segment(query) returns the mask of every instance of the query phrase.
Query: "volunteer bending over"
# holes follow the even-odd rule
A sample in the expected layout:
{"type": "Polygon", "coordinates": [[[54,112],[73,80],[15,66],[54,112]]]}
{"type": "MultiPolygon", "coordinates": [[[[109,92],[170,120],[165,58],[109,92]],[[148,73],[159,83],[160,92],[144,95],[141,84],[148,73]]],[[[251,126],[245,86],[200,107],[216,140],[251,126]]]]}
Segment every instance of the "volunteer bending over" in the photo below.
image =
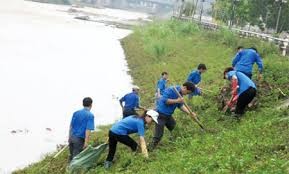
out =
{"type": "Polygon", "coordinates": [[[141,116],[135,115],[129,116],[121,120],[113,125],[109,132],[109,152],[106,160],[104,166],[107,169],[111,167],[114,156],[116,151],[117,143],[119,142],[128,146],[133,150],[131,151],[136,151],[138,145],[132,138],[127,135],[131,134],[136,133],[139,135],[139,142],[141,149],[141,151],[144,156],[144,157],[148,157],[148,153],[145,140],[144,138],[145,132],[145,125],[148,124],[148,125],[152,123],[152,121],[155,121],[157,125],[158,114],[155,110],[150,110],[146,112],[141,116]]]}
{"type": "Polygon", "coordinates": [[[223,110],[225,112],[228,108],[232,108],[232,106],[236,105],[235,113],[237,118],[240,118],[245,112],[245,110],[248,104],[253,100],[256,95],[257,90],[256,86],[252,80],[243,73],[242,72],[234,71],[233,67],[229,67],[225,69],[224,74],[224,79],[230,80],[232,88],[232,93],[231,91],[232,96],[230,100],[227,104],[223,110]]]}

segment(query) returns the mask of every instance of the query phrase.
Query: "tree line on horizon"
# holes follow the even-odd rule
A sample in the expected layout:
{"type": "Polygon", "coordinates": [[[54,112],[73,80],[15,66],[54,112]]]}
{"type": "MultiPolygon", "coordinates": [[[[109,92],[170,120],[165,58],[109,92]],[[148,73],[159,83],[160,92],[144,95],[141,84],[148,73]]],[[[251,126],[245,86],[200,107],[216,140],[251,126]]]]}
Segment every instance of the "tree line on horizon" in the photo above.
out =
{"type": "Polygon", "coordinates": [[[283,31],[289,32],[289,1],[285,0],[216,0],[212,7],[212,16],[216,19],[221,21],[225,23],[232,21],[234,25],[239,26],[251,25],[252,26],[259,26],[260,30],[271,29],[276,30],[277,21],[279,15],[279,23],[277,29],[275,32],[279,33],[283,31]]]}

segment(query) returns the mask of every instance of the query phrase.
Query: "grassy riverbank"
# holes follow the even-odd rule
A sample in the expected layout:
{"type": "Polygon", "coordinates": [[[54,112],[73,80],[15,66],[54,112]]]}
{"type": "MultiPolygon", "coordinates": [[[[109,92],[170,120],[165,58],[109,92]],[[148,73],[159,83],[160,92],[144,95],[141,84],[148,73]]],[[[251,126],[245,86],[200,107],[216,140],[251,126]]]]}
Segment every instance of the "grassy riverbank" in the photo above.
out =
{"type": "MultiPolygon", "coordinates": [[[[135,84],[139,85],[142,89],[141,93],[142,105],[152,107],[156,81],[162,71],[169,71],[171,84],[182,84],[190,71],[200,63],[205,63],[209,71],[203,75],[202,87],[212,91],[205,94],[201,97],[196,97],[188,103],[198,114],[208,131],[204,134],[189,117],[179,111],[174,114],[177,121],[177,126],[174,132],[176,139],[173,143],[169,141],[166,134],[158,149],[151,153],[148,160],[143,159],[140,154],[132,154],[124,145],[119,145],[114,166],[110,172],[115,173],[289,173],[289,135],[288,131],[289,111],[275,109],[284,98],[280,93],[278,87],[285,93],[289,94],[289,82],[288,75],[289,59],[279,56],[277,48],[273,45],[253,39],[240,39],[228,31],[210,32],[199,29],[196,25],[174,21],[170,21],[151,24],[145,27],[135,29],[135,33],[121,41],[125,50],[129,68],[135,84]],[[219,93],[219,89],[227,83],[222,78],[222,70],[229,65],[234,54],[234,50],[237,45],[242,45],[246,47],[256,46],[263,57],[265,65],[264,80],[269,84],[261,83],[259,90],[259,104],[257,109],[247,112],[243,119],[239,122],[222,113],[218,109],[218,101],[216,97],[219,93]]],[[[47,157],[42,161],[15,173],[19,174],[26,173],[32,174],[37,173],[43,174],[48,173],[59,174],[64,173],[67,162],[67,151],[56,159],[51,161],[51,157],[47,157]]],[[[105,142],[108,127],[104,127],[102,132],[95,133],[93,143],[105,142]]],[[[98,166],[88,173],[106,173],[102,166],[103,161],[99,161],[98,166]]],[[[146,141],[150,140],[152,136],[152,128],[146,133],[146,141]]]]}

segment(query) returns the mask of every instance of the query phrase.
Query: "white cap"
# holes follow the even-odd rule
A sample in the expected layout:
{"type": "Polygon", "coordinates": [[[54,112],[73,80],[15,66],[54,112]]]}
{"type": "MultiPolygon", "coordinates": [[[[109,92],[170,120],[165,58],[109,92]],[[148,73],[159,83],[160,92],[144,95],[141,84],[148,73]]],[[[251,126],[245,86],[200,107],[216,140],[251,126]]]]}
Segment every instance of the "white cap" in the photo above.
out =
{"type": "Polygon", "coordinates": [[[140,88],[136,85],[135,85],[131,88],[134,90],[139,90],[140,88]]]}
{"type": "Polygon", "coordinates": [[[158,116],[159,116],[158,112],[157,112],[153,110],[148,110],[146,114],[152,117],[152,118],[158,125],[158,116]]]}

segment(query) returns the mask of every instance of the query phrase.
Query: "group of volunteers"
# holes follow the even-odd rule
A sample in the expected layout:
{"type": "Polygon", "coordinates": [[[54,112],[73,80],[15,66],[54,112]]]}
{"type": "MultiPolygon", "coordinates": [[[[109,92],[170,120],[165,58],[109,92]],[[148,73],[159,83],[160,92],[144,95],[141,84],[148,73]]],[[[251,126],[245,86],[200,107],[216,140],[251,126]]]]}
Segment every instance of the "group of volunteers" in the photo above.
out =
{"type": "MultiPolygon", "coordinates": [[[[140,147],[142,154],[146,157],[148,157],[148,151],[154,150],[161,140],[164,133],[164,126],[168,129],[170,133],[174,130],[176,123],[173,114],[176,108],[177,108],[189,115],[196,117],[196,113],[189,111],[187,107],[184,106],[184,97],[186,94],[190,98],[196,95],[202,95],[202,89],[198,86],[202,79],[202,74],[206,72],[207,68],[205,64],[199,64],[196,70],[194,70],[189,74],[187,79],[182,85],[178,85],[167,87],[169,73],[165,72],[161,73],[161,78],[157,83],[155,108],[148,110],[140,106],[139,92],[140,88],[137,86],[133,86],[132,90],[133,91],[123,96],[119,101],[123,112],[123,118],[112,126],[108,134],[109,151],[104,166],[106,169],[110,168],[116,151],[117,143],[119,142],[129,147],[134,153],[140,147]],[[148,147],[144,137],[145,135],[146,126],[152,124],[150,123],[155,122],[155,127],[153,137],[148,147]],[[129,135],[135,133],[137,133],[139,137],[139,145],[129,135]],[[145,110],[142,115],[137,114],[137,109],[145,110]]],[[[252,80],[251,81],[253,66],[256,62],[259,71],[258,75],[258,79],[262,78],[263,65],[262,60],[258,53],[256,48],[248,48],[238,47],[237,52],[232,62],[232,67],[229,67],[224,70],[223,78],[230,81],[232,90],[231,92],[232,96],[230,100],[225,107],[224,110],[229,108],[233,111],[234,107],[235,116],[239,118],[240,116],[244,114],[246,106],[252,101],[256,94],[256,86],[252,80]]],[[[90,112],[92,105],[92,99],[88,97],[83,99],[83,104],[84,108],[74,113],[70,125],[69,138],[70,160],[88,146],[90,131],[94,130],[94,115],[90,112]]]]}
{"type": "Polygon", "coordinates": [[[256,48],[252,47],[252,48],[245,49],[240,45],[237,49],[237,53],[232,62],[232,67],[225,68],[224,75],[224,79],[228,79],[231,83],[231,92],[232,96],[230,100],[225,107],[224,110],[225,111],[229,108],[231,108],[231,111],[234,111],[237,118],[240,118],[245,112],[245,110],[249,103],[253,100],[256,95],[257,89],[255,84],[252,80],[253,66],[256,63],[258,66],[258,80],[259,82],[262,78],[263,66],[263,62],[256,48]]]}

